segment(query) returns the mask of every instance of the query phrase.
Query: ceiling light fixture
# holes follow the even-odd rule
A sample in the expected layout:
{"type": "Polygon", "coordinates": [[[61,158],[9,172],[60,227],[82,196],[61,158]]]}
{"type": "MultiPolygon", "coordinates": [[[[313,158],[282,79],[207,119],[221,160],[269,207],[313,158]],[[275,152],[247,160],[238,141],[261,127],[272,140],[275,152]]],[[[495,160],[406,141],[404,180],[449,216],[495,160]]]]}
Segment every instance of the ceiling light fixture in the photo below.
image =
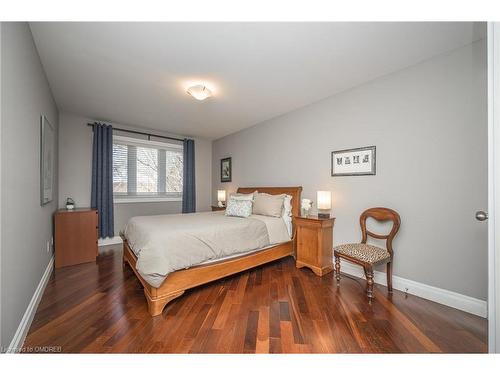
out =
{"type": "Polygon", "coordinates": [[[205,85],[200,84],[198,85],[192,86],[187,89],[187,93],[196,99],[201,101],[206,99],[212,96],[212,94],[211,90],[206,87],[205,85]]]}

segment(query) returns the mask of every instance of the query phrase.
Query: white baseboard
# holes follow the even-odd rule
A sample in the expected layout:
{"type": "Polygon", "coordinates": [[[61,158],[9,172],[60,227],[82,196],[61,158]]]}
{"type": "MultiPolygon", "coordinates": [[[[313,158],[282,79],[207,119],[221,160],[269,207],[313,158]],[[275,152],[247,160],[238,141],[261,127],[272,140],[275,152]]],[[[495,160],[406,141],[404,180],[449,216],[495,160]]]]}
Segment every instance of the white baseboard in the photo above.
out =
{"type": "Polygon", "coordinates": [[[113,236],[115,237],[99,238],[98,243],[98,247],[105,246],[118,244],[122,244],[123,242],[120,236],[113,236]]]}
{"type": "Polygon", "coordinates": [[[16,353],[21,349],[30,327],[48,281],[53,270],[54,256],[52,256],[39,283],[18,327],[18,328],[6,352],[9,353],[16,353]]]}
{"type": "MultiPolygon", "coordinates": [[[[476,315],[487,318],[487,303],[488,302],[447,290],[435,287],[393,275],[393,288],[404,292],[448,306],[476,315]]],[[[354,276],[365,279],[364,273],[362,267],[348,262],[342,259],[341,262],[341,272],[354,276]]],[[[374,271],[374,282],[382,285],[387,286],[386,277],[386,272],[374,271]]]]}

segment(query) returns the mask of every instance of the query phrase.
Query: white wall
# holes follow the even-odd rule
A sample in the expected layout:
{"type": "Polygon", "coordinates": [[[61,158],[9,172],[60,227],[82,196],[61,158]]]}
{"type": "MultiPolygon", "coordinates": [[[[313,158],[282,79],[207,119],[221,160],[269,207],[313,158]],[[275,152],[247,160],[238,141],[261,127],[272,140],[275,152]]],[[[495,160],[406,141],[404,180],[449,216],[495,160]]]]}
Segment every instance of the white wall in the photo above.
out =
{"type": "Polygon", "coordinates": [[[401,229],[394,243],[395,253],[394,273],[398,276],[485,300],[487,296],[487,226],[474,220],[474,211],[487,208],[487,163],[486,48],[483,40],[460,49],[368,83],[353,89],[218,140],[213,142],[212,191],[222,188],[232,192],[239,186],[280,186],[303,185],[303,196],[316,200],[316,190],[331,190],[333,194],[333,214],[336,218],[334,233],[334,243],[360,242],[359,218],[361,212],[368,207],[387,206],[399,211],[402,219],[401,229]],[[377,146],[377,176],[330,177],[330,151],[372,145],[377,146]],[[220,159],[230,155],[232,159],[233,183],[220,183],[220,159]]]}
{"type": "MultiPolygon", "coordinates": [[[[54,188],[54,200],[44,206],[40,206],[40,115],[45,115],[57,131],[58,123],[58,112],[27,23],[2,23],[1,42],[1,132],[1,243],[2,253],[1,276],[2,293],[1,298],[1,321],[2,331],[1,346],[5,349],[10,343],[52,255],[46,252],[46,242],[53,236],[52,216],[57,207],[58,198],[57,183],[57,165],[55,165],[54,188]]],[[[55,158],[57,164],[57,152],[55,158]]]]}
{"type": "MultiPolygon", "coordinates": [[[[63,208],[67,197],[72,197],[78,207],[90,207],[92,151],[92,130],[87,125],[92,119],[73,114],[61,112],[60,117],[60,129],[59,144],[60,150],[59,177],[59,206],[63,208]]],[[[209,140],[194,138],[195,142],[196,202],[197,211],[209,211],[211,203],[211,174],[212,146],[209,140]]],[[[138,215],[146,215],[180,213],[183,205],[179,202],[129,203],[115,203],[115,236],[122,229],[130,217],[138,215]]],[[[149,131],[147,129],[119,124],[112,124],[118,127],[132,130],[149,131]]],[[[161,135],[172,135],[152,130],[151,133],[161,135]]]]}

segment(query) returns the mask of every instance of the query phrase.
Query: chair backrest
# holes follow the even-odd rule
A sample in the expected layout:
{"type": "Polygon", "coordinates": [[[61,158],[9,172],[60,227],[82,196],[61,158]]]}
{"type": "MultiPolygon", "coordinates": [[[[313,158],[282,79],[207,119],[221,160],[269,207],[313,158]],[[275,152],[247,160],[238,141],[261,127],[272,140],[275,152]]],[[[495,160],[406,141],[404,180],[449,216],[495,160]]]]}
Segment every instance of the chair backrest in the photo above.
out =
{"type": "Polygon", "coordinates": [[[361,243],[366,244],[367,240],[367,236],[379,239],[386,239],[386,245],[387,249],[392,256],[393,253],[392,242],[399,229],[401,221],[399,214],[395,211],[391,209],[382,207],[377,207],[368,209],[363,212],[360,217],[360,223],[362,231],[362,239],[361,243]],[[393,225],[391,231],[386,235],[382,235],[376,234],[367,230],[366,226],[366,222],[367,218],[372,218],[380,222],[392,221],[393,225]]]}

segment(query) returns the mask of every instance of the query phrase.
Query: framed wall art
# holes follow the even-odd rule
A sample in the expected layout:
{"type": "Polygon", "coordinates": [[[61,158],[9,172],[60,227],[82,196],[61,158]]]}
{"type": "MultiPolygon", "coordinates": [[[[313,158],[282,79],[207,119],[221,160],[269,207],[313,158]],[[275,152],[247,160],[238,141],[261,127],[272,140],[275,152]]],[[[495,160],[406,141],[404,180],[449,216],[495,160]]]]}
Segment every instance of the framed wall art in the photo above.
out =
{"type": "Polygon", "coordinates": [[[232,178],[232,174],[231,157],[221,159],[220,166],[221,182],[231,182],[232,178]]]}
{"type": "Polygon", "coordinates": [[[53,126],[49,122],[46,117],[42,115],[40,119],[40,197],[40,203],[42,206],[52,201],[53,197],[54,165],[55,151],[55,134],[53,126]]]}
{"type": "Polygon", "coordinates": [[[349,176],[372,175],[376,175],[376,146],[365,147],[333,151],[331,154],[331,176],[349,176]]]}

